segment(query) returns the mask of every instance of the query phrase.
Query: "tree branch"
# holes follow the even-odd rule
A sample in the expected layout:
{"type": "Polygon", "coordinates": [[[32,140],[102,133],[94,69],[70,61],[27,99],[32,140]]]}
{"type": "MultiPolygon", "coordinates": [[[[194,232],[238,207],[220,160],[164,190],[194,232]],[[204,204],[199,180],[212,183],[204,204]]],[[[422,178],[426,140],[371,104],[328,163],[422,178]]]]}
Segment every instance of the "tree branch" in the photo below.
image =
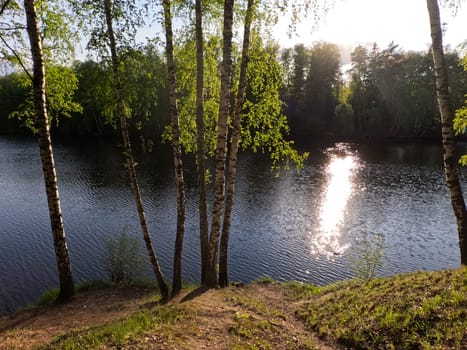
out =
{"type": "Polygon", "coordinates": [[[26,68],[17,52],[13,49],[3,37],[0,33],[0,39],[4,44],[11,52],[15,57],[18,61],[18,62],[26,74],[31,80],[32,82],[33,78],[32,75],[30,73],[26,68]]]}
{"type": "Polygon", "coordinates": [[[0,16],[1,16],[6,8],[10,2],[10,0],[6,0],[3,4],[0,9],[0,16]]]}

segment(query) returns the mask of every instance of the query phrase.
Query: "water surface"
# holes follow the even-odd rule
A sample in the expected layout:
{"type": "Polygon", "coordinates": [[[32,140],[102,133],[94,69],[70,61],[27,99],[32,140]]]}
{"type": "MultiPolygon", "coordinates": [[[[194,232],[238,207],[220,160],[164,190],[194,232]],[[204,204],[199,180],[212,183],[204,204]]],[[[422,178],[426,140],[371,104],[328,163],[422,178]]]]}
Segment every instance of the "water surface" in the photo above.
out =
{"type": "MultiPolygon", "coordinates": [[[[366,243],[382,236],[384,248],[383,266],[377,271],[382,276],[409,271],[454,268],[460,264],[457,232],[444,180],[440,149],[437,145],[415,144],[380,146],[337,143],[310,148],[311,156],[300,173],[293,169],[283,171],[278,178],[269,170],[270,162],[263,156],[248,153],[240,155],[230,246],[230,275],[232,279],[246,282],[265,275],[281,280],[292,279],[322,284],[353,277],[354,264],[366,243]]],[[[75,279],[79,281],[107,277],[103,259],[105,251],[103,241],[124,231],[139,236],[137,216],[125,173],[121,165],[120,149],[112,143],[90,139],[55,142],[55,152],[65,227],[75,279]]],[[[58,284],[38,147],[32,139],[12,137],[0,137],[0,303],[0,313],[6,313],[35,300],[46,290],[58,284]]],[[[166,276],[171,277],[171,262],[176,224],[176,197],[169,149],[137,158],[143,198],[156,251],[166,276]]],[[[193,162],[188,159],[186,163],[187,197],[186,241],[184,247],[183,275],[186,281],[197,281],[199,277],[199,250],[196,189],[193,162]]]]}

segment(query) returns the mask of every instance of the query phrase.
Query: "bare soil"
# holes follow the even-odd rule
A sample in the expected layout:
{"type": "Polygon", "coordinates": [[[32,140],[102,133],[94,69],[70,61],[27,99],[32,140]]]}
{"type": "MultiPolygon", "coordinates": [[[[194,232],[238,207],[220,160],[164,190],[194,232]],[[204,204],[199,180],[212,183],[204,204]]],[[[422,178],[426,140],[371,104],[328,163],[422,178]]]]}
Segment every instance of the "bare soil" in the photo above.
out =
{"type": "MultiPolygon", "coordinates": [[[[289,300],[285,287],[275,283],[242,286],[233,286],[225,289],[211,290],[194,290],[173,300],[170,304],[180,306],[187,310],[187,315],[164,329],[155,329],[122,346],[113,347],[109,344],[98,349],[191,349],[316,349],[331,350],[337,348],[324,343],[306,329],[301,321],[297,319],[294,312],[300,303],[289,300]]],[[[22,312],[10,317],[0,319],[0,349],[34,349],[51,343],[56,337],[72,332],[110,323],[144,309],[158,308],[157,297],[147,290],[124,288],[114,288],[87,292],[79,295],[70,303],[49,305],[22,312]]]]}

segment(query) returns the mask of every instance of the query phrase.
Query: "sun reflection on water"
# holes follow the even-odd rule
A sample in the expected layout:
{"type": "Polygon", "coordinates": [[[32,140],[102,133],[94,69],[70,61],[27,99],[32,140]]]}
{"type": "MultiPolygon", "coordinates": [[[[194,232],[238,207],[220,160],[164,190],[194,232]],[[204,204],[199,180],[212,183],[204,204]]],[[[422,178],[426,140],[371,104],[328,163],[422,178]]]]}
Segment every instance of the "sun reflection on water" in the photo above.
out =
{"type": "Polygon", "coordinates": [[[329,179],[327,185],[326,191],[320,206],[319,215],[319,227],[311,244],[311,253],[324,255],[331,259],[334,256],[342,254],[345,250],[349,248],[349,244],[343,244],[341,241],[342,232],[340,227],[345,217],[347,204],[354,187],[352,181],[353,174],[358,164],[358,160],[355,155],[348,154],[344,155],[331,155],[326,171],[329,179]]]}

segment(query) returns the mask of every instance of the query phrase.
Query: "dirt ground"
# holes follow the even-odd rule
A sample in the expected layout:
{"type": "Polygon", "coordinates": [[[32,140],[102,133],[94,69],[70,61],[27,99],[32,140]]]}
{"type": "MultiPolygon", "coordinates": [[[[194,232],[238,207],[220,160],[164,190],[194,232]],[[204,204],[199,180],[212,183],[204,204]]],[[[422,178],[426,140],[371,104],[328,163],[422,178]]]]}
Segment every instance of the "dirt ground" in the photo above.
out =
{"type": "MultiPolygon", "coordinates": [[[[159,329],[152,330],[123,346],[113,347],[109,344],[98,349],[188,349],[192,350],[201,349],[316,349],[331,350],[336,348],[324,343],[306,329],[294,314],[298,302],[290,301],[287,297],[285,288],[279,284],[270,283],[239,286],[216,290],[196,290],[181,296],[170,302],[174,306],[178,305],[187,310],[188,316],[176,321],[163,330],[159,329]]],[[[57,336],[99,325],[103,325],[125,317],[143,309],[157,308],[156,298],[147,290],[120,288],[91,291],[81,294],[69,303],[46,306],[20,313],[14,316],[0,319],[0,349],[34,349],[51,343],[57,336]]]]}

